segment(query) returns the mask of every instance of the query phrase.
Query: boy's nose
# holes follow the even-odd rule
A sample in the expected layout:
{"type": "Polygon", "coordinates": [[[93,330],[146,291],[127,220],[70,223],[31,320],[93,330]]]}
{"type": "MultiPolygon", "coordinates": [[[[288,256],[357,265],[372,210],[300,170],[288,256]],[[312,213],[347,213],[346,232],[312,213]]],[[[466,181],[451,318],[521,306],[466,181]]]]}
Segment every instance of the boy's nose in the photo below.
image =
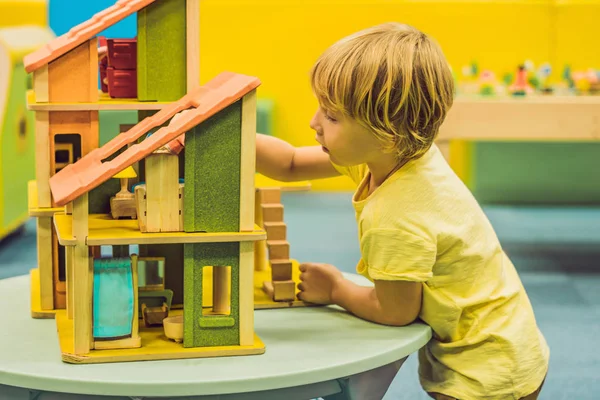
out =
{"type": "Polygon", "coordinates": [[[310,128],[318,132],[319,132],[319,128],[318,124],[317,117],[318,112],[314,114],[310,122],[310,128]]]}

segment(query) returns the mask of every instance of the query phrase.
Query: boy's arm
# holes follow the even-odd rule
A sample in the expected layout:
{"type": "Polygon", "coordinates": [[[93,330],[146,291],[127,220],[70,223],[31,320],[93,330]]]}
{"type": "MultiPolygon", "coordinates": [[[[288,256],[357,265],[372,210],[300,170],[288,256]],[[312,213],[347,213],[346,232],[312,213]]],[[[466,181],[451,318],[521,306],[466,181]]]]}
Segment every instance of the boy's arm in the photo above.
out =
{"type": "Polygon", "coordinates": [[[340,271],[332,265],[316,263],[302,263],[300,267],[302,281],[299,285],[300,292],[298,296],[301,300],[319,304],[337,304],[358,317],[381,324],[396,326],[403,326],[412,323],[419,315],[421,309],[422,287],[422,282],[375,280],[375,287],[368,287],[360,286],[344,278],[340,271]]]}
{"type": "Polygon", "coordinates": [[[261,134],[257,134],[256,141],[256,167],[258,172],[270,178],[281,181],[295,181],[316,179],[332,177],[341,175],[332,165],[328,155],[322,151],[321,146],[295,147],[280,139],[270,136],[261,134]]]}
{"type": "Polygon", "coordinates": [[[422,282],[374,280],[375,287],[366,287],[360,286],[348,280],[344,279],[333,292],[333,301],[353,314],[361,318],[382,324],[396,326],[405,326],[415,321],[421,311],[422,289],[422,282]]]}

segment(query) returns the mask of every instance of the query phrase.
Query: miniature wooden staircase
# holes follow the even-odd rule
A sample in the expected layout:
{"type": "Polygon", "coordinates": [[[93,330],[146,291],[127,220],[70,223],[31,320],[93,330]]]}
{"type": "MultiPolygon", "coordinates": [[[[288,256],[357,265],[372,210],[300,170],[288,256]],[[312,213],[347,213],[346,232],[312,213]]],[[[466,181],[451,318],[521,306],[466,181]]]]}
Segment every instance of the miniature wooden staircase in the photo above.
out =
{"type": "Polygon", "coordinates": [[[289,255],[290,245],[287,239],[287,228],[283,218],[284,207],[281,203],[281,188],[257,188],[256,193],[256,224],[262,227],[267,233],[266,242],[257,242],[256,261],[256,269],[263,271],[266,267],[264,260],[271,264],[271,281],[263,281],[263,290],[275,301],[287,302],[295,300],[295,283],[292,276],[292,262],[289,255]]]}

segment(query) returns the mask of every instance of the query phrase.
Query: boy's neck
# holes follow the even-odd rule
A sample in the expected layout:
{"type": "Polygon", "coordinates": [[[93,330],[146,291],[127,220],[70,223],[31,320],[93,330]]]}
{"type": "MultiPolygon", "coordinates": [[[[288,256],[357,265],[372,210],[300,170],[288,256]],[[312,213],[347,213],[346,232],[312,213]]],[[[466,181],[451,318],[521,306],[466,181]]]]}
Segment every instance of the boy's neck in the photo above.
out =
{"type": "Polygon", "coordinates": [[[368,162],[367,165],[370,171],[369,188],[369,194],[371,193],[380,186],[395,172],[401,168],[404,162],[399,162],[395,156],[386,154],[374,162],[368,162]]]}

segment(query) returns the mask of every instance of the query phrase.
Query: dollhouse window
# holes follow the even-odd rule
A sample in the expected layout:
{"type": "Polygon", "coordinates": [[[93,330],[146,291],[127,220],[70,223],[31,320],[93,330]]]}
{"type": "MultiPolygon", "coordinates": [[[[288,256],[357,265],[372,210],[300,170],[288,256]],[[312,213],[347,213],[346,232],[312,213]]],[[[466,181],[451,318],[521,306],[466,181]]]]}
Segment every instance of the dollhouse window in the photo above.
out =
{"type": "Polygon", "coordinates": [[[203,316],[229,316],[231,313],[231,266],[219,266],[213,267],[207,266],[203,268],[202,278],[203,284],[203,305],[202,312],[203,316]]]}
{"type": "Polygon", "coordinates": [[[165,257],[140,257],[138,260],[138,289],[141,291],[155,291],[164,290],[165,286],[165,257]]]}
{"type": "Polygon", "coordinates": [[[54,173],[58,172],[68,165],[73,163],[81,157],[81,136],[78,134],[57,134],[54,138],[54,173]]]}

